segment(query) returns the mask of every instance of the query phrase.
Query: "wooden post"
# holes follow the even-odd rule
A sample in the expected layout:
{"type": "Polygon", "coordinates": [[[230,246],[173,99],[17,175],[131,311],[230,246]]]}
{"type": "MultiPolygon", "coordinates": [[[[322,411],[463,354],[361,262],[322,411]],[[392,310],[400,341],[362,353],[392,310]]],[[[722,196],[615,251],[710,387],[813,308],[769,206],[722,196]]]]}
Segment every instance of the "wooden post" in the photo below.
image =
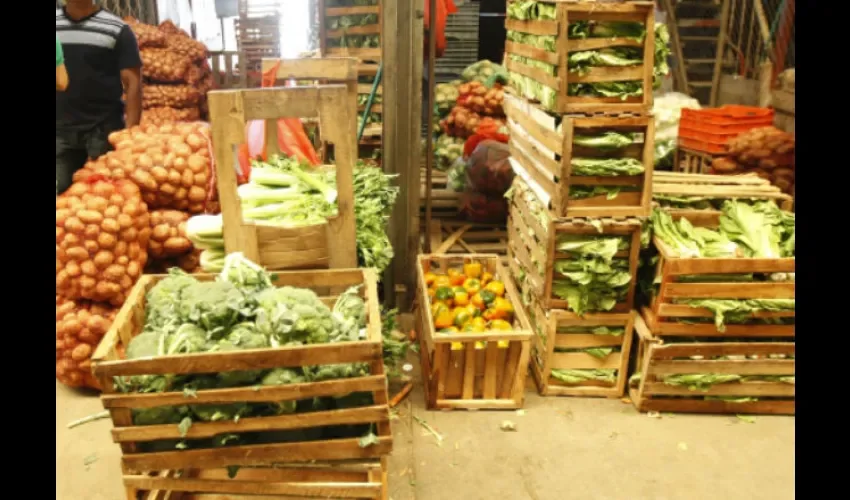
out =
{"type": "Polygon", "coordinates": [[[774,66],[772,62],[767,60],[760,64],[759,71],[759,107],[768,107],[771,103],[774,66]]]}
{"type": "Polygon", "coordinates": [[[399,174],[398,180],[400,189],[399,197],[390,221],[390,235],[395,254],[394,261],[384,278],[387,303],[406,311],[411,304],[416,282],[416,258],[419,248],[419,223],[420,155],[422,80],[422,52],[424,5],[423,0],[384,0],[382,6],[382,60],[391,71],[386,71],[383,78],[383,167],[387,173],[399,174]]]}
{"type": "Polygon", "coordinates": [[[718,98],[720,81],[722,70],[722,65],[726,49],[727,42],[730,7],[730,0],[722,0],[721,19],[720,31],[717,40],[717,50],[715,58],[710,97],[710,107],[716,107],[718,98]]]}

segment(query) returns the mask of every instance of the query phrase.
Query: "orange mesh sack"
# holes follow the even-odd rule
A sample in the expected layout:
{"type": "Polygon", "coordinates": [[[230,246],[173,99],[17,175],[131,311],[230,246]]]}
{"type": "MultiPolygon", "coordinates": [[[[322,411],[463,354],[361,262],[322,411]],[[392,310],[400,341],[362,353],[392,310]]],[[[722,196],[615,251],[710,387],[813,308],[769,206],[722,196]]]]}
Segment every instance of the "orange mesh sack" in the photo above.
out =
{"type": "Polygon", "coordinates": [[[165,48],[145,48],[140,51],[143,67],[143,75],[150,80],[161,82],[183,82],[185,79],[192,65],[192,60],[188,57],[165,48]]]}
{"type": "Polygon", "coordinates": [[[101,390],[100,385],[91,372],[91,357],[99,343],[111,326],[118,309],[108,305],[83,301],[67,300],[57,296],[56,303],[56,377],[59,382],[70,387],[88,387],[101,390]]]}
{"type": "Polygon", "coordinates": [[[151,258],[162,258],[182,255],[190,252],[193,248],[192,242],[186,237],[186,223],[190,214],[176,210],[153,210],[150,217],[151,227],[151,234],[148,249],[151,258]]]}
{"type": "Polygon", "coordinates": [[[127,294],[141,274],[147,259],[147,249],[150,232],[150,215],[137,186],[129,180],[107,180],[103,176],[93,175],[82,182],[76,182],[56,200],[56,293],[68,299],[86,299],[118,305],[123,304],[127,294]]]}
{"type": "Polygon", "coordinates": [[[214,199],[215,183],[208,124],[201,122],[185,123],[167,123],[161,126],[145,125],[110,133],[109,141],[116,149],[90,162],[73,176],[76,182],[94,174],[106,175],[112,178],[127,178],[135,182],[141,190],[143,199],[151,209],[173,209],[195,214],[204,212],[206,204],[214,199]]]}
{"type": "Polygon", "coordinates": [[[151,84],[143,86],[143,93],[142,104],[145,109],[156,107],[187,108],[198,106],[202,97],[202,89],[192,85],[161,85],[151,84]]]}

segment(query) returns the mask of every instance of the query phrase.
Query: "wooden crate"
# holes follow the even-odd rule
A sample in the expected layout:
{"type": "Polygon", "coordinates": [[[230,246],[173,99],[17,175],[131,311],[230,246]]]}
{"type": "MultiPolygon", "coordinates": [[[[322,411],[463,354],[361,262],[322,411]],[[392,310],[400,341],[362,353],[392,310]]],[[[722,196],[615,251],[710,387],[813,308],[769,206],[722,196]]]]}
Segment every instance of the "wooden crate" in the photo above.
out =
{"type": "MultiPolygon", "coordinates": [[[[141,494],[141,500],[249,500],[261,498],[326,498],[388,499],[387,473],[385,465],[386,459],[380,461],[369,461],[354,463],[283,464],[270,468],[246,468],[241,470],[236,478],[229,479],[225,469],[177,471],[164,471],[137,475],[125,480],[125,484],[132,484],[141,494]],[[259,490],[269,496],[259,497],[252,495],[259,490]]],[[[137,495],[126,500],[137,500],[137,495]]]]}
{"type": "Polygon", "coordinates": [[[433,253],[442,254],[496,254],[503,258],[507,255],[507,232],[505,226],[496,224],[488,225],[473,224],[461,221],[433,220],[430,229],[426,235],[429,239],[433,253]]]}
{"type": "MultiPolygon", "coordinates": [[[[134,336],[141,332],[145,315],[145,294],[165,275],[145,275],[136,284],[92,358],[92,371],[103,387],[102,404],[111,414],[113,424],[112,437],[122,448],[122,467],[129,495],[137,476],[144,472],[191,469],[218,469],[230,466],[270,467],[277,463],[380,458],[392,450],[392,439],[389,420],[387,380],[383,367],[380,316],[376,276],[372,270],[355,269],[349,270],[294,271],[275,273],[275,286],[292,286],[312,289],[331,304],[335,299],[333,292],[356,285],[365,285],[362,289],[368,312],[367,339],[363,341],[228,352],[202,353],[130,360],[120,359],[119,345],[127,346],[134,336]],[[339,363],[368,363],[370,376],[277,386],[262,386],[199,390],[191,399],[191,404],[297,401],[317,397],[343,396],[355,392],[372,393],[373,405],[339,410],[304,413],[270,417],[253,417],[232,421],[194,423],[183,437],[175,424],[142,426],[133,424],[132,410],[188,404],[183,392],[145,393],[121,393],[116,390],[114,376],[161,374],[202,374],[223,372],[246,368],[265,369],[333,364],[339,363]],[[356,438],[344,438],[154,452],[140,451],[139,444],[159,440],[197,439],[228,433],[318,429],[328,425],[372,425],[379,443],[363,448],[356,438]]],[[[264,493],[262,483],[253,483],[254,489],[246,488],[245,492],[264,493]]],[[[174,478],[191,489],[195,483],[191,478],[174,478]]],[[[196,275],[199,279],[212,280],[215,275],[196,275]]]]}
{"type": "Polygon", "coordinates": [[[524,179],[536,183],[545,194],[546,205],[559,217],[643,217],[649,215],[654,161],[654,121],[652,117],[628,115],[606,116],[561,116],[560,123],[562,130],[558,131],[556,117],[546,113],[531,103],[511,96],[506,96],[504,102],[510,134],[511,161],[515,171],[524,179]],[[634,176],[571,176],[571,160],[575,157],[609,157],[636,158],[644,164],[645,173],[634,176]],[[575,135],[593,136],[608,131],[636,133],[643,141],[619,150],[605,153],[598,150],[573,144],[575,135]],[[579,199],[572,199],[569,193],[572,186],[619,186],[636,190],[622,193],[610,201],[605,195],[579,199]]]}
{"type": "Polygon", "coordinates": [[[418,275],[417,300],[420,331],[421,362],[426,399],[427,409],[514,409],[523,407],[525,382],[528,368],[532,337],[531,327],[510,276],[496,255],[470,254],[466,255],[420,255],[418,259],[418,275]],[[483,268],[505,283],[505,295],[515,308],[514,331],[467,332],[439,334],[435,331],[424,275],[433,269],[447,269],[471,260],[483,263],[483,268]]]}
{"type": "Polygon", "coordinates": [[[709,373],[748,376],[795,376],[795,342],[758,341],[738,342],[696,340],[673,343],[666,343],[652,332],[639,315],[634,323],[639,340],[636,371],[641,373],[639,382],[629,384],[629,396],[639,411],[744,414],[795,414],[795,385],[776,381],[757,381],[716,384],[704,391],[692,391],[685,387],[668,385],[658,379],[658,375],[709,373]],[[705,397],[756,398],[752,401],[705,400],[705,397]],[[739,359],[724,360],[713,359],[722,356],[731,356],[739,359]],[[776,355],[782,355],[787,359],[771,359],[776,355]],[[699,355],[704,359],[690,359],[699,355]]]}
{"type": "Polygon", "coordinates": [[[217,89],[247,88],[247,74],[239,58],[239,52],[235,51],[212,51],[210,55],[213,80],[217,89]]]}
{"type": "Polygon", "coordinates": [[[528,315],[536,334],[533,341],[530,367],[540,396],[567,396],[619,398],[623,395],[628,375],[629,357],[631,349],[635,312],[587,314],[583,317],[564,310],[544,310],[537,299],[531,294],[522,298],[527,301],[528,315]],[[600,381],[587,381],[579,385],[569,385],[551,376],[552,369],[617,369],[616,381],[612,384],[600,381]],[[624,334],[620,336],[565,332],[562,330],[573,327],[604,327],[625,328],[624,334]],[[585,352],[557,352],[556,349],[579,349],[596,347],[619,349],[602,359],[585,352]]]}
{"type": "MultiPolygon", "coordinates": [[[[673,302],[678,299],[795,299],[795,282],[752,282],[720,281],[719,277],[725,275],[756,273],[795,273],[795,258],[682,258],[655,235],[652,243],[659,255],[656,271],[656,280],[660,280],[658,291],[652,298],[649,307],[642,310],[648,326],[656,337],[752,337],[771,338],[795,336],[795,324],[726,324],[724,332],[719,331],[713,322],[685,324],[681,321],[692,321],[697,318],[708,319],[715,317],[711,311],[673,302]],[[713,280],[701,282],[680,282],[679,278],[684,275],[714,275],[713,280]]],[[[751,318],[795,318],[795,311],[754,312],[751,318]]],[[[711,217],[701,218],[687,217],[695,227],[716,227],[716,220],[711,217]]]]}
{"type": "Polygon", "coordinates": [[[208,93],[215,158],[217,185],[224,224],[224,242],[227,253],[240,251],[249,259],[269,269],[330,268],[352,268],[357,266],[353,189],[353,169],[357,154],[356,135],[356,62],[353,58],[279,60],[277,78],[320,79],[343,80],[350,83],[343,85],[304,86],[214,91],[208,93]],[[296,228],[283,228],[257,222],[244,222],[237,190],[234,149],[245,140],[245,124],[252,120],[266,120],[267,150],[268,155],[279,153],[277,141],[277,120],[285,117],[318,118],[322,127],[322,137],[335,145],[334,161],[336,166],[338,215],[321,224],[296,228]]]}
{"type": "Polygon", "coordinates": [[[630,218],[622,219],[606,218],[593,221],[586,219],[556,219],[550,215],[546,219],[545,223],[537,218],[534,214],[546,213],[539,206],[535,209],[532,205],[535,200],[533,193],[524,188],[522,183],[514,182],[514,190],[508,227],[508,261],[521,289],[527,288],[539,298],[541,305],[544,309],[568,309],[568,302],[553,295],[554,265],[556,260],[573,258],[569,253],[556,252],[557,237],[562,234],[576,234],[626,236],[630,238],[630,248],[617,253],[616,258],[629,258],[629,272],[632,277],[626,299],[615,306],[612,312],[620,312],[624,313],[633,310],[637,267],[639,263],[641,224],[641,220],[630,218]]]}
{"type": "MultiPolygon", "coordinates": [[[[433,170],[431,181],[431,196],[432,218],[455,220],[459,218],[460,198],[462,194],[449,187],[447,172],[433,170]]],[[[420,170],[420,216],[424,218],[426,207],[426,186],[427,178],[425,170],[423,166],[420,170]]]]}
{"type": "MultiPolygon", "coordinates": [[[[782,210],[791,211],[793,204],[793,197],[784,193],[777,187],[772,185],[769,181],[754,174],[732,175],[708,175],[689,173],[655,171],[653,177],[653,198],[660,195],[679,196],[693,196],[709,198],[717,200],[737,199],[773,200],[782,210]]],[[[682,209],[678,208],[664,208],[668,212],[689,217],[707,216],[712,213],[718,216],[720,212],[716,210],[682,209]]]]}
{"type": "Polygon", "coordinates": [[[599,2],[577,2],[570,0],[551,0],[547,3],[557,3],[557,21],[505,19],[505,29],[535,35],[556,36],[556,51],[551,52],[532,46],[507,40],[505,44],[505,65],[508,70],[528,77],[557,91],[554,112],[564,113],[594,111],[650,113],[653,101],[652,96],[655,33],[654,2],[603,3],[599,2]],[[639,47],[643,49],[643,65],[627,67],[592,67],[584,74],[570,73],[567,68],[568,53],[577,51],[605,49],[615,47],[639,47]],[[643,23],[646,29],[646,36],[641,40],[630,38],[601,38],[571,39],[565,36],[568,24],[578,21],[597,21],[601,22],[622,21],[643,23]],[[568,85],[576,83],[592,83],[622,81],[643,81],[643,95],[624,99],[613,97],[584,97],[568,95],[568,85]],[[521,56],[556,66],[556,77],[545,70],[512,60],[511,55],[521,56]]]}
{"type": "Polygon", "coordinates": [[[329,47],[328,39],[339,39],[346,35],[381,35],[382,19],[383,11],[382,7],[383,1],[379,0],[376,5],[370,5],[339,7],[331,7],[326,0],[320,0],[320,18],[319,37],[321,54],[329,56],[353,57],[363,61],[380,61],[382,56],[382,47],[372,48],[357,48],[329,47]],[[354,26],[343,29],[330,30],[328,18],[341,16],[377,14],[377,23],[361,26],[354,26]]]}
{"type": "Polygon", "coordinates": [[[704,152],[687,149],[688,148],[678,147],[675,153],[673,171],[689,174],[708,174],[711,169],[712,162],[715,156],[720,156],[704,152]]]}

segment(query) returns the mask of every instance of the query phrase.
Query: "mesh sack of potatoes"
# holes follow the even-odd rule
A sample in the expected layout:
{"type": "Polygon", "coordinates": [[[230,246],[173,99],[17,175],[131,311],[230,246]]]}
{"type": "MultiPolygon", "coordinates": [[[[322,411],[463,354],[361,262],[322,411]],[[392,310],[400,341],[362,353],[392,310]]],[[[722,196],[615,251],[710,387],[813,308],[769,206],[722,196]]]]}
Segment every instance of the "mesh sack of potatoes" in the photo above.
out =
{"type": "Polygon", "coordinates": [[[162,82],[181,82],[185,81],[187,74],[192,66],[192,62],[190,58],[184,55],[176,53],[164,48],[145,48],[140,51],[143,67],[143,76],[151,81],[162,82]]]}
{"type": "Polygon", "coordinates": [[[189,34],[177,26],[170,20],[164,20],[158,27],[161,32],[167,35],[182,35],[189,38],[189,34]]]}
{"type": "Polygon", "coordinates": [[[142,104],[144,109],[159,107],[182,108],[197,107],[201,99],[203,90],[191,85],[161,85],[151,84],[143,86],[143,95],[142,104]]]}
{"type": "Polygon", "coordinates": [[[194,122],[200,120],[200,110],[196,107],[184,108],[164,107],[154,107],[146,109],[143,112],[141,123],[144,126],[160,126],[172,123],[181,122],[194,122]]]}
{"type": "Polygon", "coordinates": [[[153,210],[150,217],[151,227],[151,235],[148,246],[148,253],[151,258],[160,258],[177,256],[185,254],[191,251],[193,247],[192,243],[186,236],[186,222],[189,217],[188,213],[177,210],[153,210]]]}
{"type": "Polygon", "coordinates": [[[206,46],[202,43],[183,34],[167,34],[165,42],[165,46],[172,52],[186,56],[192,61],[196,61],[203,60],[209,57],[209,52],[206,46]]]}
{"type": "Polygon", "coordinates": [[[82,300],[67,300],[57,295],[56,304],[56,377],[59,382],[70,387],[88,387],[101,390],[100,385],[91,372],[91,358],[97,346],[112,324],[118,309],[109,305],[82,300]]]}
{"type": "Polygon", "coordinates": [[[133,18],[126,18],[125,20],[135,35],[140,48],[161,47],[166,47],[166,34],[161,31],[157,26],[147,25],[133,18]]]}
{"type": "Polygon", "coordinates": [[[118,305],[123,303],[127,294],[141,274],[147,259],[147,249],[150,232],[150,215],[137,186],[128,179],[109,179],[100,175],[92,175],[81,182],[76,182],[56,199],[56,293],[68,299],[86,299],[118,305]]]}
{"type": "Polygon", "coordinates": [[[108,138],[118,153],[128,150],[132,151],[129,169],[125,164],[124,169],[141,190],[143,198],[152,209],[173,209],[194,213],[203,213],[208,191],[211,187],[211,154],[209,144],[209,125],[201,122],[187,123],[169,123],[159,126],[140,126],[115,132],[108,138]]]}

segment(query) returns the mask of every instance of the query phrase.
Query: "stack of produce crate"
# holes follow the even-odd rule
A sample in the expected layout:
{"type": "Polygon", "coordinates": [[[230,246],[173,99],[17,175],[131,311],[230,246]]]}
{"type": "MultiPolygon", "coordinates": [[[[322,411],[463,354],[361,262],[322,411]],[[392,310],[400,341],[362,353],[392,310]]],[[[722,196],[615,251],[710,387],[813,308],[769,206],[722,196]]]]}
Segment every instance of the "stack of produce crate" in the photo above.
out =
{"type": "Polygon", "coordinates": [[[636,367],[629,385],[630,397],[640,411],[794,414],[795,408],[795,300],[794,215],[780,210],[790,208],[793,199],[753,174],[735,177],[676,174],[669,173],[656,177],[654,196],[660,210],[652,214],[652,244],[642,253],[639,285],[642,315],[637,319],[638,347],[636,367]]]}
{"type": "MultiPolygon", "coordinates": [[[[382,56],[381,40],[382,0],[325,0],[320,22],[320,39],[321,53],[323,57],[354,57],[360,61],[359,69],[358,100],[359,120],[363,120],[363,114],[382,56]]],[[[367,124],[360,144],[373,149],[380,148],[382,133],[382,89],[380,85],[374,100],[367,124]]]]}
{"type": "Polygon", "coordinates": [[[518,285],[535,334],[532,343],[531,370],[541,395],[621,397],[625,389],[635,318],[634,305],[642,227],[650,212],[652,188],[654,124],[651,114],[655,46],[654,3],[647,3],[549,2],[511,2],[508,6],[506,61],[511,87],[504,106],[508,119],[512,165],[517,174],[511,195],[508,235],[509,265],[518,285]],[[606,58],[611,54],[633,59],[626,66],[615,66],[606,58]],[[582,53],[592,64],[576,71],[576,61],[582,53]],[[629,93],[612,97],[611,92],[629,93]]]}

